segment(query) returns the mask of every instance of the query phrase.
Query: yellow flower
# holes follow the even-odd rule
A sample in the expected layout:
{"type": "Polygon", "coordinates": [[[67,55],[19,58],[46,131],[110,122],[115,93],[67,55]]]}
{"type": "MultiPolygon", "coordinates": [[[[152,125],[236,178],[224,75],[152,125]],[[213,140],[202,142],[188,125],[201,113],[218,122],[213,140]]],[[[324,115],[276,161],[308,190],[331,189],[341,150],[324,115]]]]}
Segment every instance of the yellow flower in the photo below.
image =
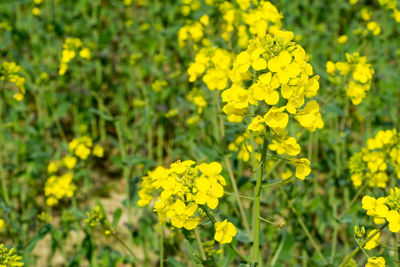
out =
{"type": "Polygon", "coordinates": [[[199,20],[204,26],[208,26],[209,22],[209,16],[205,14],[204,16],[203,14],[202,18],[201,16],[199,20]]]}
{"type": "Polygon", "coordinates": [[[380,25],[376,22],[374,21],[372,21],[367,24],[367,29],[372,32],[376,36],[380,34],[381,30],[381,29],[380,25]]]}
{"type": "Polygon", "coordinates": [[[193,229],[197,226],[199,222],[199,218],[193,216],[198,207],[197,203],[192,203],[187,206],[185,204],[182,200],[178,199],[173,206],[173,209],[172,209],[167,213],[171,220],[172,225],[178,228],[182,228],[183,227],[188,230],[192,230],[193,229]]]}
{"type": "Polygon", "coordinates": [[[23,100],[24,96],[23,94],[18,92],[19,93],[15,93],[13,96],[14,99],[20,102],[21,101],[23,100]]]}
{"type": "Polygon", "coordinates": [[[279,99],[279,93],[275,90],[280,87],[278,86],[280,85],[278,80],[275,75],[273,77],[271,72],[268,72],[268,73],[260,75],[257,82],[250,87],[249,90],[253,91],[253,95],[255,99],[259,100],[263,100],[269,105],[274,105],[278,103],[279,99]]]}
{"type": "Polygon", "coordinates": [[[5,221],[2,219],[0,219],[0,233],[5,227],[5,221]]]}
{"type": "Polygon", "coordinates": [[[56,163],[57,162],[51,161],[49,164],[47,169],[48,173],[54,173],[58,171],[58,167],[56,163]]]}
{"type": "Polygon", "coordinates": [[[387,216],[389,208],[384,204],[386,203],[386,199],[382,197],[376,199],[372,197],[368,196],[364,196],[362,200],[362,208],[366,210],[367,211],[367,215],[370,216],[374,217],[374,222],[377,224],[381,224],[385,222],[384,218],[387,216]]]}
{"type": "Polygon", "coordinates": [[[65,156],[62,161],[63,161],[64,165],[69,169],[70,169],[70,170],[74,168],[77,162],[77,161],[76,157],[70,156],[65,156]]]}
{"type": "Polygon", "coordinates": [[[204,163],[200,164],[199,167],[200,171],[204,174],[205,174],[210,177],[215,176],[221,173],[222,169],[222,167],[220,163],[216,162],[211,162],[210,164],[204,163]]]}
{"type": "Polygon", "coordinates": [[[400,215],[398,212],[394,210],[391,210],[386,214],[386,218],[389,223],[389,230],[394,233],[396,233],[400,231],[400,215]]]}
{"type": "Polygon", "coordinates": [[[99,145],[95,145],[95,147],[93,149],[93,155],[95,155],[97,157],[102,158],[104,155],[104,149],[103,147],[99,145]]]}
{"type": "Polygon", "coordinates": [[[257,115],[248,126],[248,129],[252,131],[257,132],[264,131],[265,128],[264,121],[263,117],[257,115]]]}
{"type": "Polygon", "coordinates": [[[226,219],[222,222],[216,222],[215,225],[216,232],[214,236],[214,239],[220,243],[223,244],[229,243],[231,242],[233,237],[236,236],[237,232],[235,227],[230,221],[229,223],[226,219]]]}
{"type": "Polygon", "coordinates": [[[89,60],[90,60],[91,56],[91,52],[90,49],[85,47],[86,48],[82,48],[79,53],[79,56],[84,59],[89,60]]]}
{"type": "Polygon", "coordinates": [[[285,108],[285,107],[278,108],[274,106],[270,108],[270,110],[264,115],[264,120],[267,125],[272,128],[284,128],[288,125],[289,118],[288,114],[284,112],[285,108]]]}
{"type": "Polygon", "coordinates": [[[282,84],[287,84],[290,78],[293,78],[299,75],[301,71],[300,65],[294,61],[292,61],[292,57],[288,51],[282,51],[278,56],[271,58],[268,62],[268,69],[272,72],[277,73],[279,81],[282,84]]]}
{"type": "Polygon", "coordinates": [[[39,8],[36,7],[32,9],[32,14],[36,16],[39,16],[41,12],[39,8]]]}
{"type": "Polygon", "coordinates": [[[182,162],[180,161],[176,161],[178,162],[173,163],[170,165],[171,171],[175,172],[179,174],[181,174],[185,172],[188,168],[194,164],[195,164],[195,162],[191,160],[187,160],[182,162]]]}
{"type": "Polygon", "coordinates": [[[311,173],[310,162],[309,160],[305,158],[300,158],[302,159],[295,159],[291,161],[291,164],[296,168],[295,175],[298,178],[302,180],[304,180],[306,176],[307,176],[311,173]]]}
{"type": "Polygon", "coordinates": [[[291,156],[295,156],[299,154],[301,150],[300,146],[297,143],[296,139],[294,137],[290,137],[285,139],[280,141],[280,142],[274,139],[270,145],[269,146],[270,150],[275,151],[280,155],[285,154],[287,154],[291,156]]]}
{"type": "Polygon", "coordinates": [[[347,42],[348,38],[347,35],[342,35],[338,37],[338,40],[337,40],[339,44],[343,44],[347,42]]]}
{"type": "Polygon", "coordinates": [[[367,259],[369,260],[368,261],[366,265],[364,266],[367,267],[385,267],[385,263],[386,263],[384,258],[382,257],[371,257],[367,259]]]}
{"type": "Polygon", "coordinates": [[[318,103],[314,100],[307,102],[306,106],[295,115],[295,119],[305,128],[311,131],[315,131],[317,128],[319,129],[323,128],[324,124],[321,115],[319,111],[319,107],[318,103]]]}
{"type": "Polygon", "coordinates": [[[87,159],[90,154],[90,149],[86,146],[83,144],[79,144],[76,148],[75,152],[74,152],[76,156],[77,156],[81,159],[83,160],[87,159]]]}
{"type": "Polygon", "coordinates": [[[212,179],[204,177],[200,177],[196,182],[196,184],[198,191],[194,197],[194,200],[199,204],[206,204],[207,202],[207,206],[211,209],[215,209],[218,205],[219,201],[217,199],[223,196],[223,187],[218,183],[216,179],[212,179]]]}
{"type": "MultiPolygon", "coordinates": [[[[380,240],[379,239],[380,233],[378,233],[369,241],[368,241],[364,247],[365,249],[370,250],[376,247],[380,244],[380,240]]],[[[373,230],[371,230],[367,236],[367,238],[374,234],[377,230],[375,229],[373,230]]]]}
{"type": "Polygon", "coordinates": [[[335,65],[332,61],[328,61],[326,64],[326,69],[327,73],[332,74],[334,73],[336,69],[335,65]]]}
{"type": "Polygon", "coordinates": [[[292,178],[292,171],[288,169],[286,171],[282,172],[281,171],[280,177],[282,180],[286,180],[290,178],[291,176],[292,178]]]}
{"type": "Polygon", "coordinates": [[[351,175],[351,179],[352,181],[354,186],[357,187],[361,186],[362,184],[362,175],[358,173],[354,174],[351,175]]]}

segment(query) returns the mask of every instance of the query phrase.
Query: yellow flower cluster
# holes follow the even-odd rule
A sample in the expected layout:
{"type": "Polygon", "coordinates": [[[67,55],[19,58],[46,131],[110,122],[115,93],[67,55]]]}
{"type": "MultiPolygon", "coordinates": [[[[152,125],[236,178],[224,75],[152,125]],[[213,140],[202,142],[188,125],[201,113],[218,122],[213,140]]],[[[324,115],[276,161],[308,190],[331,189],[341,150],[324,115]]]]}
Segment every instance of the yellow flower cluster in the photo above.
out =
{"type": "Polygon", "coordinates": [[[205,47],[200,50],[196,55],[194,62],[190,63],[188,70],[189,77],[189,81],[192,82],[198,80],[201,76],[204,83],[205,83],[209,90],[216,90],[214,89],[222,90],[227,88],[229,84],[229,77],[230,69],[232,65],[232,54],[227,51],[223,49],[212,47],[205,47]]]}
{"type": "Polygon", "coordinates": [[[196,89],[193,89],[188,95],[188,100],[197,106],[197,112],[198,114],[202,114],[204,107],[207,106],[207,103],[201,91],[196,89]]]}
{"type": "Polygon", "coordinates": [[[387,265],[385,265],[386,263],[384,258],[382,257],[370,257],[369,256],[368,261],[365,266],[366,267],[384,267],[387,265]]]}
{"type": "Polygon", "coordinates": [[[93,228],[97,226],[100,226],[105,235],[109,235],[115,233],[115,229],[108,220],[104,212],[99,205],[94,206],[91,211],[87,213],[87,219],[85,220],[86,224],[93,228]]]}
{"type": "Polygon", "coordinates": [[[199,0],[182,0],[182,4],[183,4],[181,8],[181,13],[185,16],[187,16],[193,11],[199,10],[201,8],[201,4],[199,0]]]}
{"type": "Polygon", "coordinates": [[[350,159],[349,165],[351,174],[351,178],[353,185],[357,187],[362,185],[364,182],[368,182],[368,185],[372,187],[378,187],[385,188],[389,179],[388,173],[390,169],[389,166],[393,167],[397,177],[400,177],[400,140],[399,135],[395,129],[391,130],[380,130],[374,138],[370,138],[367,142],[367,147],[363,148],[360,152],[354,154],[350,159]]]}
{"type": "MultiPolygon", "coordinates": [[[[237,158],[242,161],[244,162],[248,162],[252,152],[253,154],[253,147],[250,143],[251,136],[250,132],[244,132],[246,133],[240,135],[235,138],[233,142],[229,144],[228,149],[233,152],[238,152],[237,158]]],[[[255,143],[259,145],[262,144],[263,140],[260,136],[255,139],[255,143]]],[[[260,160],[261,156],[261,154],[257,152],[254,152],[254,155],[257,160],[260,160]]]]}
{"type": "Polygon", "coordinates": [[[243,48],[247,47],[248,35],[248,31],[251,35],[263,37],[268,32],[272,33],[280,28],[282,16],[271,2],[267,1],[236,0],[233,3],[226,1],[219,5],[218,8],[225,23],[222,26],[222,37],[225,41],[229,41],[233,37],[233,33],[237,32],[238,45],[243,48]]]}
{"type": "Polygon", "coordinates": [[[79,56],[84,59],[89,60],[90,60],[91,56],[91,52],[89,48],[83,46],[83,45],[82,41],[78,38],[74,38],[68,37],[63,44],[63,48],[62,52],[61,61],[58,74],[63,76],[66,72],[68,68],[68,64],[72,59],[76,57],[77,52],[79,51],[79,56]]]}
{"type": "Polygon", "coordinates": [[[153,82],[151,86],[152,86],[152,88],[155,92],[159,92],[160,91],[165,87],[167,86],[167,82],[164,80],[157,80],[153,82]]]}
{"type": "Polygon", "coordinates": [[[93,143],[92,139],[88,136],[83,136],[78,138],[74,138],[69,144],[69,151],[78,157],[83,160],[86,160],[91,153],[97,157],[103,157],[104,153],[104,150],[102,146],[96,144],[93,148],[93,143]]]}
{"type": "Polygon", "coordinates": [[[378,0],[378,2],[380,5],[386,7],[384,8],[390,10],[393,12],[392,15],[394,19],[395,19],[397,23],[400,23],[400,11],[398,7],[398,2],[395,0],[378,0]]]}
{"type": "Polygon", "coordinates": [[[264,102],[271,107],[263,118],[259,116],[255,117],[250,125],[250,130],[257,131],[263,130],[258,126],[265,124],[274,129],[281,131],[285,129],[289,121],[289,114],[293,115],[302,126],[312,131],[323,126],[318,104],[314,101],[309,101],[304,108],[300,109],[305,103],[305,98],[315,96],[319,88],[318,76],[310,77],[313,73],[312,67],[308,62],[308,57],[302,47],[292,42],[293,32],[279,31],[275,36],[268,35],[264,37],[251,40],[246,51],[242,52],[236,57],[230,77],[233,85],[222,93],[222,100],[227,103],[222,110],[228,115],[228,121],[235,122],[240,122],[248,111],[250,105],[259,106],[264,102]],[[286,105],[278,105],[281,99],[286,101],[286,105]],[[246,83],[251,85],[246,89],[246,83]]]}
{"type": "Polygon", "coordinates": [[[47,180],[45,184],[45,196],[47,197],[46,201],[47,205],[52,206],[57,204],[59,200],[65,197],[70,198],[72,197],[76,189],[76,185],[72,183],[73,176],[72,172],[67,172],[59,176],[55,175],[50,176],[47,180]]]}
{"type": "Polygon", "coordinates": [[[225,41],[230,43],[235,42],[242,48],[246,48],[250,35],[263,37],[268,32],[272,33],[278,30],[281,26],[281,22],[282,16],[271,2],[262,0],[261,1],[247,0],[237,0],[235,1],[206,1],[207,4],[217,9],[214,11],[220,14],[215,18],[222,18],[223,20],[221,27],[208,28],[207,25],[216,25],[217,21],[210,23],[210,16],[204,15],[197,21],[189,21],[178,31],[178,40],[181,47],[188,45],[196,51],[199,49],[200,42],[205,46],[209,46],[210,42],[208,38],[204,35],[206,31],[211,36],[221,36],[225,41]]]}
{"type": "Polygon", "coordinates": [[[1,65],[0,66],[0,81],[4,81],[10,83],[14,85],[12,89],[16,92],[13,94],[13,98],[17,100],[17,101],[21,101],[24,97],[26,91],[25,88],[25,78],[19,75],[18,73],[21,72],[21,67],[14,62],[3,61],[1,65]]]}
{"type": "Polygon", "coordinates": [[[191,21],[179,29],[178,34],[178,42],[180,47],[184,47],[187,44],[191,44],[191,45],[196,51],[198,48],[197,42],[203,41],[204,44],[208,44],[209,42],[207,38],[203,40],[205,27],[206,25],[202,24],[207,22],[208,21],[203,19],[203,23],[196,21],[191,21]]]}
{"type": "Polygon", "coordinates": [[[33,1],[35,5],[35,6],[32,10],[32,14],[36,16],[39,16],[41,12],[40,8],[39,8],[43,1],[44,0],[33,0],[33,1]]]}
{"type": "Polygon", "coordinates": [[[382,224],[386,222],[388,223],[388,227],[391,232],[396,233],[400,231],[400,188],[397,187],[390,189],[390,193],[386,197],[382,197],[376,198],[369,196],[364,196],[362,200],[362,208],[367,211],[367,215],[373,217],[375,224],[382,224]]]}
{"type": "Polygon", "coordinates": [[[0,244],[0,267],[19,267],[24,266],[24,263],[22,261],[21,263],[22,257],[17,255],[16,252],[15,248],[8,249],[4,244],[0,244]]]}
{"type": "MultiPolygon", "coordinates": [[[[195,161],[187,160],[182,162],[178,161],[171,164],[169,168],[158,167],[153,171],[149,171],[147,176],[143,176],[138,194],[140,198],[138,202],[139,206],[143,207],[155,200],[154,206],[154,210],[158,215],[161,221],[169,220],[174,227],[190,230],[196,228],[204,215],[203,214],[199,205],[207,205],[210,209],[214,209],[219,205],[219,200],[223,195],[224,191],[223,188],[226,184],[224,177],[220,175],[222,168],[221,164],[214,162],[208,164],[204,163],[195,166],[195,161]]],[[[225,243],[229,243],[236,234],[236,228],[230,223],[226,221],[220,223],[215,222],[216,231],[215,238],[218,242],[225,243]]]]}
{"type": "Polygon", "coordinates": [[[59,200],[65,197],[70,198],[73,196],[76,186],[73,182],[73,175],[72,171],[75,167],[79,159],[83,160],[87,159],[90,153],[98,157],[104,157],[104,149],[99,145],[94,146],[92,150],[93,143],[91,138],[87,136],[82,136],[84,137],[74,138],[69,144],[69,151],[72,155],[65,155],[61,160],[51,161],[48,165],[47,170],[50,175],[45,184],[45,193],[47,205],[52,206],[57,204],[59,200]],[[57,173],[61,173],[58,176],[57,173]]]}
{"type": "Polygon", "coordinates": [[[375,72],[371,65],[367,63],[367,60],[365,56],[360,56],[359,53],[354,53],[352,54],[346,53],[346,62],[336,62],[328,61],[326,64],[326,68],[327,72],[331,75],[331,81],[335,83],[339,83],[345,84],[345,90],[347,95],[351,100],[354,105],[359,105],[366,96],[366,92],[370,90],[373,75],[375,72]]]}

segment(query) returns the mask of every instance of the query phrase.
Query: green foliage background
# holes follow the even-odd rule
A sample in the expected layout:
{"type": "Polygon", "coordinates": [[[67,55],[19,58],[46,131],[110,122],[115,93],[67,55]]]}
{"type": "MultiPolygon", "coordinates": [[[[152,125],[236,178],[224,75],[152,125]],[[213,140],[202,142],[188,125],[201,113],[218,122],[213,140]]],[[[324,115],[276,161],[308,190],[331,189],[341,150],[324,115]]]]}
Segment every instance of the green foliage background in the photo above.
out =
{"type": "MultiPolygon", "coordinates": [[[[197,161],[222,161],[224,153],[215,137],[212,117],[220,112],[211,92],[202,87],[208,105],[201,120],[196,125],[187,125],[186,120],[197,108],[187,100],[187,94],[194,86],[187,81],[186,69],[194,53],[178,47],[177,32],[187,18],[180,13],[180,1],[166,0],[148,0],[140,7],[136,2],[126,7],[122,1],[107,0],[43,1],[40,16],[32,15],[33,0],[2,0],[0,4],[0,23],[6,22],[12,30],[0,29],[0,60],[14,61],[22,67],[28,93],[22,102],[16,102],[0,84],[0,173],[5,179],[10,202],[0,199],[0,213],[7,227],[0,234],[0,242],[15,247],[27,266],[156,266],[158,262],[158,222],[151,209],[143,209],[136,206],[138,181],[146,171],[158,165],[165,165],[178,159],[193,159],[197,161]],[[91,161],[80,168],[74,179],[79,186],[74,197],[51,209],[45,205],[43,190],[49,161],[60,157],[71,139],[86,134],[105,147],[105,157],[91,161]],[[85,226],[86,211],[100,201],[118,231],[133,248],[137,258],[132,258],[124,248],[85,226]],[[62,45],[66,37],[77,37],[93,51],[91,61],[71,63],[65,76],[58,76],[62,45]],[[159,92],[152,91],[152,82],[164,79],[168,84],[159,92]],[[52,213],[53,220],[47,223],[37,218],[43,212],[52,213]],[[177,115],[169,118],[165,116],[173,108],[180,110],[177,115]],[[47,72],[49,79],[45,81],[39,79],[41,72],[47,72]],[[133,206],[127,209],[126,195],[133,206]]],[[[354,6],[343,0],[332,1],[314,0],[282,0],[272,2],[284,16],[284,28],[293,31],[311,58],[315,73],[321,76],[318,102],[325,107],[323,114],[326,127],[316,133],[303,135],[301,142],[312,162],[313,172],[304,182],[297,181],[284,189],[284,194],[276,188],[264,190],[262,214],[266,218],[286,221],[282,229],[270,225],[264,227],[261,243],[267,245],[264,254],[270,261],[263,266],[324,266],[312,247],[299,223],[299,217],[312,234],[325,257],[334,267],[356,246],[353,236],[353,225],[373,226],[366,217],[358,200],[339,221],[337,217],[356,194],[348,173],[348,160],[352,153],[357,152],[379,129],[400,128],[400,68],[399,25],[377,1],[364,1],[354,6]],[[352,106],[341,88],[331,86],[325,69],[325,62],[344,60],[345,53],[356,51],[366,56],[376,72],[371,90],[361,105],[352,106]],[[359,11],[364,6],[371,8],[374,19],[383,27],[380,36],[361,36],[353,34],[355,29],[366,28],[359,11]],[[339,45],[336,38],[344,33],[350,38],[344,45],[339,45]]],[[[167,266],[194,266],[198,255],[196,243],[183,240],[194,240],[194,234],[187,231],[179,233],[172,229],[172,235],[164,241],[167,266]]],[[[238,242],[249,243],[240,224],[233,196],[228,195],[220,209],[222,218],[228,217],[239,229],[238,242]]],[[[231,156],[241,192],[251,194],[254,181],[249,179],[251,170],[231,156]]],[[[233,252],[227,247],[221,254],[214,255],[204,266],[237,266],[233,252]]],[[[376,255],[384,255],[388,266],[396,266],[388,249],[375,249],[376,255]]],[[[190,15],[196,19],[209,11],[206,6],[190,15]]],[[[232,137],[237,128],[227,125],[228,136],[232,137]]],[[[203,232],[203,240],[212,240],[212,234],[203,232]]],[[[358,262],[363,263],[367,259],[359,253],[358,262]]],[[[392,186],[399,180],[391,179],[392,186]]]]}

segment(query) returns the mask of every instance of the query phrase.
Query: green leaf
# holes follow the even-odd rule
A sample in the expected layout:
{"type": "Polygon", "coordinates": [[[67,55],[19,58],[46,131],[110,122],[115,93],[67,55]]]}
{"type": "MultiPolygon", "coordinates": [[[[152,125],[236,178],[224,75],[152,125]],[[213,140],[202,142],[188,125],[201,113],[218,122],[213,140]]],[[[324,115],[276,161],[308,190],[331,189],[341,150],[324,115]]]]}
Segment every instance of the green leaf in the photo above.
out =
{"type": "Polygon", "coordinates": [[[118,223],[121,217],[122,213],[122,209],[120,208],[119,208],[116,210],[115,211],[113,215],[113,220],[112,225],[115,227],[118,223]]]}

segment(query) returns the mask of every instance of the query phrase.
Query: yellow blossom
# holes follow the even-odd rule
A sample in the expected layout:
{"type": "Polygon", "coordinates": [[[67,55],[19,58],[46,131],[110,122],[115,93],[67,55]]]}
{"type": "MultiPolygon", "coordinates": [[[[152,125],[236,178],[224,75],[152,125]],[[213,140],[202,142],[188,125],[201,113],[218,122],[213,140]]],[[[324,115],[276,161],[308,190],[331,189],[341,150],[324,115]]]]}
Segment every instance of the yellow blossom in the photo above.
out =
{"type": "Polygon", "coordinates": [[[364,266],[367,267],[383,267],[387,266],[384,264],[386,263],[384,258],[382,257],[372,257],[368,258],[368,261],[366,265],[364,266]]]}
{"type": "Polygon", "coordinates": [[[295,159],[291,161],[291,164],[296,168],[295,175],[298,178],[302,180],[304,180],[306,176],[307,176],[311,173],[310,162],[309,160],[305,158],[300,158],[302,159],[295,159]]]}
{"type": "Polygon", "coordinates": [[[237,231],[236,230],[235,226],[230,222],[229,223],[226,219],[222,222],[216,222],[215,225],[215,229],[216,231],[214,237],[215,240],[222,244],[231,243],[233,237],[236,236],[237,231]]]}
{"type": "MultiPolygon", "coordinates": [[[[380,240],[379,239],[380,233],[377,233],[372,239],[368,241],[364,247],[364,249],[370,250],[376,247],[380,244],[380,240]]],[[[375,230],[372,230],[368,233],[367,238],[374,234],[377,230],[373,229],[375,230]]]]}

